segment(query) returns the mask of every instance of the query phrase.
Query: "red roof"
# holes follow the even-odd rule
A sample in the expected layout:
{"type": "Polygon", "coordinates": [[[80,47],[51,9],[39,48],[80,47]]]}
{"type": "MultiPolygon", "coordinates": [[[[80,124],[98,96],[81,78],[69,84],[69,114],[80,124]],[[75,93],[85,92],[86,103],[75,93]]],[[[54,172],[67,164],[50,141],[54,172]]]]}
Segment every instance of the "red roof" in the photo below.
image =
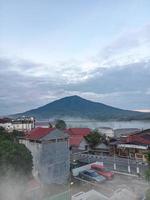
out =
{"type": "Polygon", "coordinates": [[[80,144],[83,138],[83,136],[70,136],[69,141],[70,146],[77,146],[77,148],[80,144]]]}
{"type": "Polygon", "coordinates": [[[81,136],[85,136],[89,134],[90,134],[91,130],[92,129],[86,128],[69,128],[67,131],[68,134],[71,135],[81,136]]]}
{"type": "Polygon", "coordinates": [[[70,138],[69,136],[69,142],[70,146],[77,146],[77,147],[79,146],[81,142],[84,137],[85,136],[89,134],[90,134],[91,130],[92,129],[86,128],[70,128],[65,131],[69,134],[70,138]]]}
{"type": "Polygon", "coordinates": [[[56,128],[48,128],[38,127],[34,129],[27,133],[29,134],[26,136],[26,139],[33,140],[37,140],[47,135],[55,129],[56,128]]]}
{"type": "Polygon", "coordinates": [[[148,129],[134,134],[129,135],[127,138],[127,142],[131,142],[129,143],[134,142],[132,143],[137,142],[138,142],[138,143],[146,145],[150,145],[150,130],[148,129]]]}

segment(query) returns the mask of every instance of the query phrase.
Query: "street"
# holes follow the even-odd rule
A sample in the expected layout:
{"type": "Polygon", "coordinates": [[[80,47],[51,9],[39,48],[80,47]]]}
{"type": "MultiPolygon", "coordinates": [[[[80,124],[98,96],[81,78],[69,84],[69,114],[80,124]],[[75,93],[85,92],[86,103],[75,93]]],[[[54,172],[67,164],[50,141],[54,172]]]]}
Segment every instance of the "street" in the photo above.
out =
{"type": "Polygon", "coordinates": [[[71,160],[73,161],[77,160],[81,162],[90,163],[98,161],[103,163],[106,168],[110,170],[114,170],[120,172],[135,174],[139,174],[143,176],[145,171],[148,167],[146,164],[147,163],[144,163],[131,159],[117,157],[96,155],[89,154],[83,153],[76,153],[71,155],[71,160]]]}

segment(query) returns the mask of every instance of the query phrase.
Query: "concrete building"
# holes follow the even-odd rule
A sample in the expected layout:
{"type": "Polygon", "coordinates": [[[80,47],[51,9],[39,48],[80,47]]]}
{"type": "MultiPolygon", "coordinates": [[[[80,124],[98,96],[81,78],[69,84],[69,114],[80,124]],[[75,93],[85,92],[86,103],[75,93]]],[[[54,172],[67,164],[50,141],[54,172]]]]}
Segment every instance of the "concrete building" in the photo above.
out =
{"type": "Polygon", "coordinates": [[[114,130],[112,128],[108,127],[100,127],[96,129],[100,134],[103,134],[107,136],[108,137],[114,137],[114,130]]]}
{"type": "Polygon", "coordinates": [[[33,130],[31,129],[35,128],[35,121],[34,117],[21,117],[19,118],[14,119],[8,118],[1,118],[0,121],[0,126],[2,127],[6,130],[10,132],[14,130],[26,132],[27,131],[33,130]]]}
{"type": "Polygon", "coordinates": [[[70,163],[69,142],[68,134],[60,130],[53,128],[44,128],[38,127],[29,132],[29,133],[26,137],[26,138],[20,140],[20,142],[26,145],[26,146],[31,152],[33,156],[33,162],[34,166],[33,171],[33,175],[38,179],[44,184],[61,184],[67,182],[67,181],[69,177],[70,163]]]}
{"type": "Polygon", "coordinates": [[[14,119],[11,121],[13,130],[24,131],[29,131],[33,129],[34,127],[35,129],[35,121],[34,117],[22,117],[20,118],[14,119]]]}

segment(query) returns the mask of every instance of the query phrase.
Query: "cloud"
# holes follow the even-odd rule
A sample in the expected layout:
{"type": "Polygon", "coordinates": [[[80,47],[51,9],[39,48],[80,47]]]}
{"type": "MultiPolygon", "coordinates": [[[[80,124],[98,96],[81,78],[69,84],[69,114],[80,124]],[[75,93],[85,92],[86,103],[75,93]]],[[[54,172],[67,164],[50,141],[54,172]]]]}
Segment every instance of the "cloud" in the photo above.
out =
{"type": "Polygon", "coordinates": [[[89,99],[98,101],[118,107],[129,109],[148,109],[150,106],[149,98],[150,92],[150,85],[149,81],[150,73],[150,24],[141,29],[134,31],[130,31],[121,35],[112,43],[103,49],[94,57],[81,60],[71,60],[64,62],[60,62],[53,64],[38,63],[33,61],[22,59],[4,57],[0,56],[0,90],[1,88],[0,99],[1,115],[4,114],[20,112],[43,105],[51,101],[68,95],[72,95],[76,94],[89,99]]]}
{"type": "Polygon", "coordinates": [[[135,30],[131,30],[127,32],[125,32],[121,34],[110,44],[100,51],[100,52],[95,59],[100,64],[104,67],[116,66],[122,66],[133,63],[137,63],[142,61],[144,60],[145,61],[150,59],[150,24],[148,24],[143,27],[139,29],[135,30]]]}

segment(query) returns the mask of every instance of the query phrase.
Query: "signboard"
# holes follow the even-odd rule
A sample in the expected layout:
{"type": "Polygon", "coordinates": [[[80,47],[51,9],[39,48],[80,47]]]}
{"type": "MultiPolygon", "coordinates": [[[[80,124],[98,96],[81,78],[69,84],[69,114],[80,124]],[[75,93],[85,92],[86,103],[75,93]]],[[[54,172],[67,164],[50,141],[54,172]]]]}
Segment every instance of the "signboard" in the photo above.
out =
{"type": "Polygon", "coordinates": [[[148,146],[137,145],[131,144],[118,144],[117,147],[120,148],[130,148],[137,149],[141,149],[145,150],[148,149],[148,146]]]}

